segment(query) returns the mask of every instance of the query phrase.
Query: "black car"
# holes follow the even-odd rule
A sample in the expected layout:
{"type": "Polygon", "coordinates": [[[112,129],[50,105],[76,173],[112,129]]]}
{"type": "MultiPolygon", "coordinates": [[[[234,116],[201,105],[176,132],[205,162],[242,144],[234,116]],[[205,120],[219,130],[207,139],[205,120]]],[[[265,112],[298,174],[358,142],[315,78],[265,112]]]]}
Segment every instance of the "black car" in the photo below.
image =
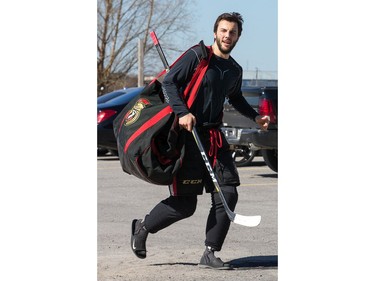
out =
{"type": "MultiPolygon", "coordinates": [[[[248,141],[244,141],[240,139],[242,135],[246,135],[250,131],[258,125],[255,122],[244,116],[235,109],[226,101],[224,105],[224,109],[223,126],[221,129],[224,133],[228,141],[233,152],[233,157],[237,166],[241,167],[249,165],[255,157],[261,155],[260,149],[248,141]]],[[[258,112],[259,99],[262,92],[260,87],[248,86],[243,86],[241,90],[244,97],[249,104],[258,112]]]]}
{"type": "Polygon", "coordinates": [[[134,88],[129,88],[115,91],[110,93],[105,94],[97,98],[97,140],[98,154],[107,152],[108,151],[113,154],[117,156],[117,144],[116,139],[114,135],[113,128],[113,121],[125,106],[136,96],[142,91],[144,87],[132,87],[134,88]]]}

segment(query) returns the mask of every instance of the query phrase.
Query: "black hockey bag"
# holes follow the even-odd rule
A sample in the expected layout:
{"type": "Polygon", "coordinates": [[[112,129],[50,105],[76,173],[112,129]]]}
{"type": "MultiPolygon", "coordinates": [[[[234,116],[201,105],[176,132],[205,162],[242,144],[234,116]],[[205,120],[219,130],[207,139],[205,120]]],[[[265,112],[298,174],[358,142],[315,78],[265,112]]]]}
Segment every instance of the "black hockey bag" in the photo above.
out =
{"type": "MultiPolygon", "coordinates": [[[[161,88],[161,84],[157,79],[165,74],[167,70],[164,70],[137,96],[125,107],[115,119],[113,124],[115,137],[116,137],[120,162],[123,170],[128,173],[148,182],[159,185],[171,185],[174,177],[181,166],[185,151],[184,146],[184,140],[185,130],[179,128],[178,118],[168,104],[164,102],[164,96],[161,88]]],[[[202,59],[198,65],[188,86],[183,95],[188,108],[193,104],[199,85],[208,66],[209,59],[202,59]]]]}
{"type": "Polygon", "coordinates": [[[168,104],[163,102],[163,96],[160,82],[157,79],[150,84],[136,97],[125,107],[114,121],[114,131],[117,141],[119,157],[123,171],[136,176],[139,178],[154,184],[167,185],[171,183],[174,175],[181,166],[182,160],[184,154],[183,143],[179,134],[179,127],[177,118],[168,104]]]}

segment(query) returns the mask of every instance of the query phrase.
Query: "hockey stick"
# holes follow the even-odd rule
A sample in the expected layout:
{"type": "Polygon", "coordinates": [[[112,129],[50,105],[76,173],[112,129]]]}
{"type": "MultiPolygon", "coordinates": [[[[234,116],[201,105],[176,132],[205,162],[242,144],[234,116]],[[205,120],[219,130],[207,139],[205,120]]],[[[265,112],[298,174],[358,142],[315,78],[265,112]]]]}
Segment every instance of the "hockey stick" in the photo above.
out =
{"type": "Polygon", "coordinates": [[[153,41],[154,45],[156,48],[163,63],[164,67],[168,73],[169,69],[169,65],[163,51],[160,46],[159,41],[154,31],[150,32],[150,34],[153,41]]]}
{"type": "MultiPolygon", "coordinates": [[[[237,214],[230,210],[229,206],[228,206],[223,193],[218,182],[217,177],[214,172],[209,161],[199,137],[195,127],[193,127],[193,136],[196,142],[207,169],[210,175],[217,192],[218,192],[221,200],[224,206],[224,208],[230,220],[235,223],[245,226],[252,227],[258,226],[261,220],[261,216],[245,216],[237,214]]],[[[169,66],[160,45],[158,40],[154,31],[153,30],[150,34],[153,41],[163,62],[165,69],[169,72],[169,66]]],[[[201,40],[200,44],[204,53],[206,52],[205,46],[201,40]]]]}
{"type": "Polygon", "coordinates": [[[197,144],[200,151],[202,157],[205,163],[207,169],[210,175],[214,185],[217,191],[218,192],[224,206],[226,212],[230,220],[235,223],[238,224],[250,227],[258,226],[261,220],[261,216],[245,216],[237,214],[231,211],[227,204],[224,196],[219,184],[218,183],[217,177],[214,172],[206,154],[203,146],[200,140],[197,132],[195,127],[193,127],[193,136],[197,144]]]}

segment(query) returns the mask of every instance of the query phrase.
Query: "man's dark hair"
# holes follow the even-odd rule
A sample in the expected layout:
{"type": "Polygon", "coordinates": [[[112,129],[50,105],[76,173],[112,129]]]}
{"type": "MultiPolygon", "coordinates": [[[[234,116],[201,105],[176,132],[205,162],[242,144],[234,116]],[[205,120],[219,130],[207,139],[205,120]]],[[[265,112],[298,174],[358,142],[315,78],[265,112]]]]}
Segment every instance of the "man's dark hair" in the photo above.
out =
{"type": "Polygon", "coordinates": [[[214,33],[216,33],[220,21],[225,20],[231,22],[236,22],[238,26],[238,36],[241,36],[242,30],[243,19],[241,15],[240,14],[236,12],[231,12],[233,13],[224,13],[219,16],[216,21],[214,25],[214,33]]]}

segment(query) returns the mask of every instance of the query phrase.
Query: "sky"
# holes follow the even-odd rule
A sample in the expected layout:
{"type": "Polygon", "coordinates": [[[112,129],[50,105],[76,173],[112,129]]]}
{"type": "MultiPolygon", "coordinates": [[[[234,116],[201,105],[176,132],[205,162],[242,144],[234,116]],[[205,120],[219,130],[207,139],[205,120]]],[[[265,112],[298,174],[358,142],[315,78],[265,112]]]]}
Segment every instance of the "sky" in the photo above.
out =
{"type": "Polygon", "coordinates": [[[238,12],[243,16],[244,22],[242,36],[231,54],[234,59],[241,65],[244,71],[257,69],[265,71],[278,71],[278,0],[272,0],[195,0],[195,12],[196,16],[192,22],[193,28],[196,32],[195,38],[197,42],[203,39],[206,45],[212,44],[213,38],[213,25],[219,15],[225,12],[238,12]]]}

